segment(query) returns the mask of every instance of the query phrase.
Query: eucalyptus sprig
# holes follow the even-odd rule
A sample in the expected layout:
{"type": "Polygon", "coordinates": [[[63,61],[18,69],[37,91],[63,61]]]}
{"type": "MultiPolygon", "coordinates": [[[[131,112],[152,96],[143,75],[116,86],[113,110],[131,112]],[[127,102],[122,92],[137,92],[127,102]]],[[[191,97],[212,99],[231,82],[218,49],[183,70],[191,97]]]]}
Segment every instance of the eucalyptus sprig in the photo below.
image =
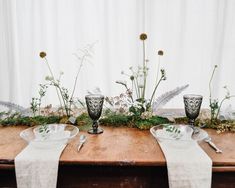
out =
{"type": "Polygon", "coordinates": [[[48,124],[43,124],[39,126],[39,133],[49,133],[49,131],[48,124]]]}
{"type": "Polygon", "coordinates": [[[34,97],[31,99],[30,108],[32,110],[34,117],[36,114],[37,111],[40,116],[41,108],[42,98],[45,96],[46,92],[46,91],[48,87],[46,84],[39,84],[40,87],[38,92],[39,96],[40,97],[34,97]]]}
{"type": "Polygon", "coordinates": [[[48,85],[44,84],[39,84],[40,87],[39,90],[38,94],[39,92],[38,105],[38,110],[40,116],[41,108],[42,98],[45,96],[47,88],[48,88],[48,85]]]}
{"type": "Polygon", "coordinates": [[[166,130],[168,132],[177,134],[181,133],[180,129],[173,125],[167,124],[163,125],[163,126],[166,130]]]}
{"type": "Polygon", "coordinates": [[[31,100],[30,107],[31,111],[32,109],[33,115],[34,116],[35,116],[37,111],[38,111],[38,99],[33,97],[31,100]]]}

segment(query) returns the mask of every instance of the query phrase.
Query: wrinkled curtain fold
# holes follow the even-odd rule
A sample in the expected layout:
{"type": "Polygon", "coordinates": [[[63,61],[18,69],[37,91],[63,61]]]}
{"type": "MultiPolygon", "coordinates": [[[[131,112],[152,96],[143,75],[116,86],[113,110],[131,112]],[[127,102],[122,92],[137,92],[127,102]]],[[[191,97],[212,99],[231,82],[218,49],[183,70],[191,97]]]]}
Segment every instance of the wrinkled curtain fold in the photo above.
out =
{"type": "MultiPolygon", "coordinates": [[[[79,64],[74,54],[88,44],[95,43],[93,56],[90,61],[85,63],[79,76],[75,96],[83,99],[88,90],[99,87],[103,94],[113,96],[126,91],[121,86],[115,84],[115,80],[128,80],[129,78],[120,74],[122,70],[129,74],[129,66],[136,67],[142,63],[142,45],[138,35],[143,32],[148,33],[147,48],[148,67],[150,68],[147,89],[149,97],[154,87],[156,72],[158,61],[157,51],[161,49],[165,52],[160,65],[166,69],[167,80],[162,83],[156,92],[158,96],[167,91],[184,84],[191,84],[185,93],[195,93],[204,95],[203,107],[208,107],[209,89],[208,85],[213,66],[217,64],[218,68],[213,81],[213,97],[221,99],[225,94],[223,86],[228,84],[231,94],[235,92],[234,76],[235,60],[235,20],[235,2],[231,0],[186,0],[102,0],[20,0],[0,0],[0,100],[9,101],[28,107],[32,97],[37,96],[39,83],[45,83],[44,79],[49,73],[46,65],[39,56],[39,51],[45,51],[49,62],[56,76],[60,76],[58,72],[63,71],[62,84],[71,91],[79,64]]],[[[42,104],[55,104],[59,103],[54,89],[50,88],[42,104]]],[[[166,107],[173,108],[183,108],[182,94],[170,102],[166,107]]],[[[231,104],[235,105],[235,101],[231,100],[224,105],[231,104]]]]}

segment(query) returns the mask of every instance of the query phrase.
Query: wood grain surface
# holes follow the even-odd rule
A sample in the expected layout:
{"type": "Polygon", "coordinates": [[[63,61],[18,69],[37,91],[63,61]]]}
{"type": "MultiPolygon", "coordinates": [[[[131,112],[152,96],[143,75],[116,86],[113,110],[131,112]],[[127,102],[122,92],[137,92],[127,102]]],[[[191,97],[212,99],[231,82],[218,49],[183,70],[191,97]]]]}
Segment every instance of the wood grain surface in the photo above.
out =
{"type": "MultiPolygon", "coordinates": [[[[67,146],[63,152],[60,159],[60,165],[93,165],[116,166],[165,166],[166,162],[163,154],[157,142],[149,131],[143,131],[133,128],[127,128],[123,127],[121,128],[103,127],[105,133],[98,135],[91,135],[84,132],[80,132],[67,146]],[[76,148],[78,144],[80,134],[85,134],[88,138],[82,149],[78,153],[76,148]]],[[[216,145],[223,150],[223,154],[216,154],[214,150],[205,142],[200,143],[201,146],[213,161],[213,171],[230,171],[235,172],[235,133],[227,133],[217,134],[215,130],[208,129],[207,131],[216,145]]],[[[0,127],[0,168],[14,168],[14,159],[19,152],[28,144],[20,138],[19,133],[28,127],[22,126],[16,126],[14,127],[0,127]]]]}

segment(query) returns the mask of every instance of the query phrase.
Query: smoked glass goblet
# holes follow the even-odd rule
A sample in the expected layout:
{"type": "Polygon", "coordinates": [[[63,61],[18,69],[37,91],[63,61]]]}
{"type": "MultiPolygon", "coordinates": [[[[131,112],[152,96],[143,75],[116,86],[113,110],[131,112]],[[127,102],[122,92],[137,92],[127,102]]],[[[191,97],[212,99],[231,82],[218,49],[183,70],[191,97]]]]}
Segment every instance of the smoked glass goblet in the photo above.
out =
{"type": "Polygon", "coordinates": [[[90,95],[86,95],[85,97],[87,108],[88,113],[91,119],[93,120],[92,129],[88,130],[88,133],[93,134],[98,134],[103,133],[103,130],[97,126],[99,126],[99,124],[98,119],[100,118],[102,111],[104,99],[104,96],[99,94],[92,94],[90,95]]]}
{"type": "Polygon", "coordinates": [[[198,133],[199,131],[195,126],[195,120],[198,116],[200,112],[201,105],[203,97],[204,96],[199,95],[189,94],[183,96],[185,108],[186,117],[187,116],[189,120],[189,123],[190,127],[195,131],[192,133],[198,133]]]}

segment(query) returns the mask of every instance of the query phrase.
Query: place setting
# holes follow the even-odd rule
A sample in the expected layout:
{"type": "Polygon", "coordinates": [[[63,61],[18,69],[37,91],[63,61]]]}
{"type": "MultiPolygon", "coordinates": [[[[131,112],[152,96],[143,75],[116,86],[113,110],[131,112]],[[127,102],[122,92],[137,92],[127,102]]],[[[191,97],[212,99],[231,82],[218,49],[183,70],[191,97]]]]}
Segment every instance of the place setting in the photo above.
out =
{"type": "Polygon", "coordinates": [[[158,140],[160,141],[166,139],[181,141],[190,140],[194,140],[198,142],[202,142],[202,141],[206,142],[214,149],[216,153],[222,153],[222,150],[220,149],[213,143],[211,138],[205,130],[199,127],[195,127],[195,121],[196,119],[199,115],[202,101],[203,97],[200,95],[195,95],[191,94],[189,95],[185,95],[183,96],[185,107],[185,112],[186,116],[188,119],[188,125],[175,124],[171,124],[159,125],[155,126],[150,129],[151,134],[158,140]]]}
{"type": "Polygon", "coordinates": [[[44,124],[46,125],[41,125],[24,130],[20,133],[20,137],[25,140],[28,144],[15,158],[15,168],[17,184],[17,187],[56,187],[57,181],[59,161],[61,155],[63,151],[66,147],[78,134],[79,130],[76,126],[65,124],[44,124]]]}
{"type": "Polygon", "coordinates": [[[199,143],[204,142],[208,143],[211,147],[218,154],[222,154],[222,150],[220,149],[213,143],[211,138],[207,132],[203,129],[199,127],[195,127],[195,120],[199,115],[202,101],[203,97],[200,95],[188,94],[190,95],[184,95],[183,97],[185,109],[185,113],[188,119],[188,125],[182,124],[166,124],[154,126],[150,130],[151,133],[158,142],[161,149],[166,159],[168,174],[169,186],[170,188],[179,187],[189,187],[193,185],[197,187],[211,187],[212,169],[212,161],[205,151],[200,147],[199,143]]]}
{"type": "MultiPolygon", "coordinates": [[[[79,128],[73,125],[69,124],[44,124],[35,127],[31,127],[24,130],[20,132],[20,137],[25,140],[28,144],[15,158],[15,167],[17,183],[17,187],[56,187],[57,180],[59,159],[63,151],[66,147],[75,137],[79,136],[79,140],[76,146],[76,150],[78,154],[87,140],[87,136],[83,134],[79,134],[79,128]]],[[[104,96],[99,94],[92,94],[90,95],[86,95],[85,98],[87,106],[87,111],[89,116],[92,120],[92,128],[87,131],[89,134],[93,134],[95,135],[103,133],[103,129],[98,127],[99,123],[98,120],[101,115],[103,106],[104,96]]]]}
{"type": "MultiPolygon", "coordinates": [[[[74,142],[70,146],[75,152],[75,159],[80,154],[82,149],[87,151],[90,148],[85,146],[89,139],[90,135],[95,137],[101,135],[104,131],[100,126],[100,121],[103,122],[106,117],[107,109],[104,109],[105,113],[102,113],[105,100],[104,96],[100,94],[90,94],[85,96],[85,109],[89,119],[87,134],[80,130],[80,127],[75,125],[75,122],[65,123],[42,124],[37,126],[30,127],[24,130],[19,133],[20,138],[26,141],[28,144],[14,159],[17,187],[56,187],[57,183],[59,164],[61,155],[70,142],[74,142]]],[[[203,126],[196,126],[196,120],[200,114],[203,96],[192,94],[183,95],[184,109],[188,123],[172,123],[164,117],[145,117],[147,113],[143,111],[139,119],[132,115],[136,119],[136,123],[140,121],[146,121],[152,118],[157,118],[158,121],[167,120],[167,123],[159,123],[153,126],[149,129],[151,134],[157,141],[165,157],[169,184],[169,188],[184,187],[189,187],[192,185],[198,187],[210,187],[212,179],[212,160],[200,146],[200,143],[205,142],[209,144],[216,154],[221,155],[223,154],[222,148],[219,148],[214,144],[212,139],[203,126]]],[[[133,110],[132,105],[128,110],[133,110]]],[[[139,105],[135,108],[138,109],[139,105]]]]}

